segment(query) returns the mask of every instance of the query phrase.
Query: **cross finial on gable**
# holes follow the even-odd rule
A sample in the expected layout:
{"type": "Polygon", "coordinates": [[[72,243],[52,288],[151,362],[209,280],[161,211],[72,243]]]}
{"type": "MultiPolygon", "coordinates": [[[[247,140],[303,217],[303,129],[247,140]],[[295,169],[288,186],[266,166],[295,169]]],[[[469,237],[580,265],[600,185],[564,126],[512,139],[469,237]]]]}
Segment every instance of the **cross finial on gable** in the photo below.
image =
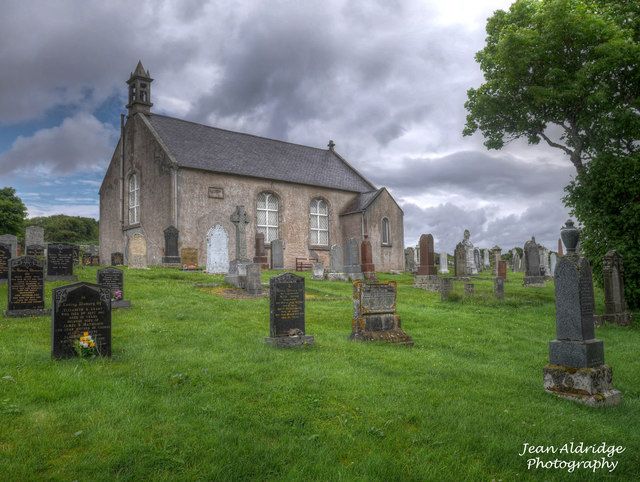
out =
{"type": "Polygon", "coordinates": [[[335,145],[334,141],[332,140],[330,140],[328,144],[329,149],[330,151],[334,151],[335,145]]]}

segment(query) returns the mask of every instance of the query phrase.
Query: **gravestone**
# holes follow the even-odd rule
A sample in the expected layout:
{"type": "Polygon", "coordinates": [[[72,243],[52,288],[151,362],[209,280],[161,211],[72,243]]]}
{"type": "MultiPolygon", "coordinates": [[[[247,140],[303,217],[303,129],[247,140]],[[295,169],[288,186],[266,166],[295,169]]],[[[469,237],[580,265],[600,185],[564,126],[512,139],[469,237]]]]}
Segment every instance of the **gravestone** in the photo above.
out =
{"type": "Polygon", "coordinates": [[[490,266],[490,262],[489,251],[488,249],[484,249],[483,252],[483,264],[485,269],[489,268],[490,266]]]}
{"type": "Polygon", "coordinates": [[[147,269],[147,244],[144,235],[136,232],[129,240],[127,263],[129,268],[136,269],[147,269]]]}
{"type": "Polygon", "coordinates": [[[81,260],[80,257],[80,249],[79,245],[72,245],[73,259],[73,263],[76,265],[80,265],[81,260]]]}
{"type": "Polygon", "coordinates": [[[324,264],[321,262],[316,262],[312,264],[312,279],[315,280],[323,280],[324,278],[324,264]]]}
{"type": "Polygon", "coordinates": [[[119,266],[124,264],[124,258],[123,253],[119,252],[113,252],[115,253],[111,253],[111,265],[114,266],[119,266]]]}
{"type": "Polygon", "coordinates": [[[238,205],[229,220],[235,225],[236,254],[235,259],[238,260],[248,260],[246,238],[246,225],[250,223],[249,218],[244,206],[238,205]]]}
{"type": "Polygon", "coordinates": [[[439,267],[439,273],[441,274],[445,274],[449,273],[448,264],[448,256],[446,252],[442,251],[439,255],[440,260],[439,267]]]}
{"type": "Polygon", "coordinates": [[[475,285],[472,283],[467,283],[469,282],[465,283],[464,284],[464,289],[465,295],[469,295],[470,296],[474,295],[475,289],[475,285]]]}
{"type": "Polygon", "coordinates": [[[604,284],[605,306],[605,313],[597,318],[598,325],[606,322],[621,325],[629,325],[632,320],[632,314],[628,311],[624,293],[624,275],[623,258],[616,250],[609,250],[603,258],[603,272],[604,284]]]}
{"type": "Polygon", "coordinates": [[[368,280],[376,280],[375,269],[372,258],[372,247],[367,235],[365,235],[363,240],[361,244],[361,258],[362,262],[361,267],[363,274],[364,278],[368,280]]]}
{"type": "Polygon", "coordinates": [[[409,273],[413,273],[416,269],[415,260],[415,252],[414,248],[410,247],[409,247],[404,250],[405,257],[405,271],[409,273]]]}
{"type": "Polygon", "coordinates": [[[465,270],[467,275],[478,275],[478,270],[475,261],[474,246],[470,240],[470,234],[469,230],[465,230],[464,232],[462,244],[464,246],[466,254],[466,266],[465,270]]]}
{"type": "Polygon", "coordinates": [[[507,262],[504,260],[500,260],[499,262],[498,260],[497,271],[497,277],[502,279],[506,282],[507,276],[507,262]]]}
{"type": "Polygon", "coordinates": [[[44,258],[45,256],[45,246],[43,245],[39,245],[33,244],[26,247],[26,255],[35,257],[44,258]]]}
{"type": "Polygon", "coordinates": [[[549,364],[543,368],[544,389],[550,393],[591,406],[616,405],[621,401],[621,394],[611,386],[612,375],[611,368],[604,364],[604,349],[603,342],[595,338],[593,303],[594,298],[591,268],[588,261],[577,253],[578,231],[569,219],[560,232],[568,253],[560,259],[556,267],[555,282],[556,310],[556,339],[549,343],[549,364]]]}
{"type": "Polygon", "coordinates": [[[47,246],[47,270],[46,281],[76,281],[77,277],[73,275],[74,259],[74,245],[72,245],[61,243],[49,243],[47,246]]]}
{"type": "Polygon", "coordinates": [[[492,248],[491,253],[492,251],[492,259],[493,257],[492,268],[494,277],[497,276],[498,264],[501,259],[502,251],[500,247],[496,245],[492,248]]]}
{"type": "Polygon", "coordinates": [[[497,277],[495,278],[494,279],[494,293],[497,299],[499,300],[503,300],[504,298],[504,284],[505,280],[503,278],[497,277]]]}
{"type": "Polygon", "coordinates": [[[179,230],[173,226],[170,226],[164,230],[165,247],[164,254],[162,261],[164,265],[177,266],[181,266],[182,264],[179,253],[179,230]]]}
{"type": "Polygon", "coordinates": [[[9,271],[9,260],[12,258],[11,253],[11,245],[4,243],[0,242],[0,283],[5,283],[8,281],[9,271]]]}
{"type": "Polygon", "coordinates": [[[180,256],[182,264],[184,270],[196,270],[199,268],[199,264],[198,260],[199,256],[198,249],[190,247],[185,247],[180,250],[180,256]]]}
{"type": "Polygon", "coordinates": [[[255,237],[255,255],[253,259],[253,263],[257,263],[264,269],[269,269],[269,264],[265,246],[264,237],[264,233],[257,233],[255,237]]]}
{"type": "Polygon", "coordinates": [[[109,267],[107,268],[99,269],[97,272],[97,285],[104,287],[109,288],[111,295],[110,297],[111,301],[111,308],[129,308],[131,305],[130,301],[124,300],[124,274],[122,270],[115,268],[109,267]]]}
{"type": "Polygon", "coordinates": [[[454,285],[452,278],[440,278],[440,292],[442,301],[448,301],[449,297],[453,290],[454,285]]]}
{"type": "Polygon", "coordinates": [[[354,238],[348,238],[345,256],[345,272],[350,280],[360,280],[364,278],[360,261],[360,247],[358,241],[354,238]]]}
{"type": "Polygon", "coordinates": [[[512,273],[513,272],[518,272],[520,271],[522,261],[517,250],[514,247],[511,252],[512,257],[511,262],[512,273]]]}
{"type": "Polygon", "coordinates": [[[6,234],[0,236],[0,243],[2,243],[10,245],[10,248],[11,258],[17,257],[17,250],[18,246],[17,237],[14,235],[6,234]]]}
{"type": "Polygon", "coordinates": [[[553,277],[555,273],[555,269],[557,264],[557,257],[556,253],[550,253],[549,257],[550,269],[550,276],[553,277]]]}
{"type": "Polygon", "coordinates": [[[282,348],[314,344],[314,337],[305,334],[305,278],[289,273],[270,278],[270,336],[264,340],[274,346],[282,348]]]}
{"type": "Polygon", "coordinates": [[[422,276],[436,276],[434,246],[434,242],[432,234],[422,234],[419,241],[420,249],[420,264],[417,271],[417,275],[422,276]]]}
{"type": "Polygon", "coordinates": [[[545,278],[541,273],[540,253],[534,236],[532,239],[526,242],[523,250],[524,254],[525,266],[524,286],[544,286],[545,278]]]}
{"type": "Polygon", "coordinates": [[[44,228],[37,226],[28,226],[25,230],[25,248],[34,245],[39,245],[43,246],[45,244],[44,237],[44,228]]]}
{"type": "Polygon", "coordinates": [[[480,272],[484,270],[483,264],[482,262],[480,250],[478,248],[474,248],[474,261],[477,271],[480,272]]]}
{"type": "Polygon", "coordinates": [[[83,253],[82,256],[82,265],[85,266],[99,266],[100,262],[99,261],[99,256],[94,254],[88,253],[83,253]]]}
{"type": "Polygon", "coordinates": [[[254,296],[258,296],[262,294],[261,273],[261,268],[260,264],[256,263],[247,263],[246,266],[246,278],[244,282],[244,287],[248,294],[254,296]]]}
{"type": "Polygon", "coordinates": [[[552,277],[549,262],[549,252],[543,245],[538,245],[540,264],[541,271],[541,275],[547,277],[552,277]]]}
{"type": "Polygon", "coordinates": [[[335,244],[331,246],[330,255],[330,262],[329,271],[327,277],[330,280],[338,281],[336,280],[346,281],[347,277],[344,271],[344,255],[342,247],[339,245],[335,244]]]}
{"type": "Polygon", "coordinates": [[[44,296],[44,261],[40,258],[29,256],[24,256],[16,258],[12,258],[9,262],[8,297],[7,310],[4,315],[11,317],[34,316],[44,316],[50,313],[51,309],[45,309],[44,296]]]}
{"type": "Polygon", "coordinates": [[[83,351],[88,355],[111,356],[111,293],[109,288],[82,282],[53,289],[52,326],[52,357],[57,358],[69,358],[78,356],[80,339],[86,341],[90,338],[95,344],[95,348],[87,348],[83,351]]]}
{"type": "Polygon", "coordinates": [[[349,339],[360,341],[382,341],[412,346],[414,341],[402,330],[400,319],[396,312],[397,286],[396,281],[374,283],[357,280],[353,283],[354,317],[352,321],[352,333],[349,339]]]}
{"type": "Polygon", "coordinates": [[[458,243],[454,251],[454,275],[458,278],[467,276],[466,263],[466,251],[465,247],[462,243],[458,243]]]}
{"type": "Polygon", "coordinates": [[[211,228],[209,230],[207,234],[207,253],[206,272],[212,274],[223,274],[229,272],[229,255],[228,244],[229,242],[228,235],[224,227],[218,224],[211,228]]]}
{"type": "Polygon", "coordinates": [[[282,240],[276,239],[271,242],[271,269],[278,270],[284,269],[284,244],[282,240]]]}

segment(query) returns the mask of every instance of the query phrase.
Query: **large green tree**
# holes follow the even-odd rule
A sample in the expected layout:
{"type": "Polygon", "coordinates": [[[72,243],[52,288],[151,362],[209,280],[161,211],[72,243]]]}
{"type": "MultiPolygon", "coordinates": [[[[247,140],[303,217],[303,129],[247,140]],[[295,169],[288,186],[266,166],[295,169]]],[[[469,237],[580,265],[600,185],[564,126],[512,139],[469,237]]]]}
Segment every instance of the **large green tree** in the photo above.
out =
{"type": "Polygon", "coordinates": [[[23,202],[16,194],[16,190],[10,187],[0,188],[0,234],[12,234],[17,236],[22,234],[25,219],[27,214],[27,210],[23,202]]]}
{"type": "Polygon", "coordinates": [[[44,217],[36,217],[28,220],[27,225],[40,226],[44,228],[45,241],[49,242],[62,242],[86,244],[97,244],[98,240],[98,221],[92,218],[73,216],[69,216],[60,214],[44,217]]]}

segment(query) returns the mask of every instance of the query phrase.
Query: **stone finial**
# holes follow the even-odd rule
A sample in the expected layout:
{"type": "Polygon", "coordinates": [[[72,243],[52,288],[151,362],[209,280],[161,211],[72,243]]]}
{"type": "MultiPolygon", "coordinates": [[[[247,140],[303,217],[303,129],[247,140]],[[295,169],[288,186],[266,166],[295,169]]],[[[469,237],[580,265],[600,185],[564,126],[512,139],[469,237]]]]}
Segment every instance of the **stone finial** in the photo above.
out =
{"type": "Polygon", "coordinates": [[[567,249],[567,254],[576,254],[576,250],[579,240],[579,230],[574,226],[574,222],[570,219],[566,221],[565,226],[561,228],[560,232],[562,241],[567,249]]]}
{"type": "Polygon", "coordinates": [[[335,144],[333,140],[329,140],[328,146],[330,151],[334,152],[335,144]]]}

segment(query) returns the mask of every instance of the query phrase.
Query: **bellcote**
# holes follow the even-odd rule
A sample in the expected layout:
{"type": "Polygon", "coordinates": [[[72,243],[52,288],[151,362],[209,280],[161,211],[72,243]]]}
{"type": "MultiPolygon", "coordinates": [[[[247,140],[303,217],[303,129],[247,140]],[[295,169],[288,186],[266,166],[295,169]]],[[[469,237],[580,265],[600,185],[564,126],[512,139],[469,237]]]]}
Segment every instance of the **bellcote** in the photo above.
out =
{"type": "Polygon", "coordinates": [[[129,100],[127,106],[126,105],[130,117],[139,112],[148,115],[150,114],[150,109],[153,104],[151,102],[151,82],[154,80],[150,77],[149,70],[145,71],[141,61],[139,61],[134,72],[132,72],[127,83],[129,87],[129,100]]]}

